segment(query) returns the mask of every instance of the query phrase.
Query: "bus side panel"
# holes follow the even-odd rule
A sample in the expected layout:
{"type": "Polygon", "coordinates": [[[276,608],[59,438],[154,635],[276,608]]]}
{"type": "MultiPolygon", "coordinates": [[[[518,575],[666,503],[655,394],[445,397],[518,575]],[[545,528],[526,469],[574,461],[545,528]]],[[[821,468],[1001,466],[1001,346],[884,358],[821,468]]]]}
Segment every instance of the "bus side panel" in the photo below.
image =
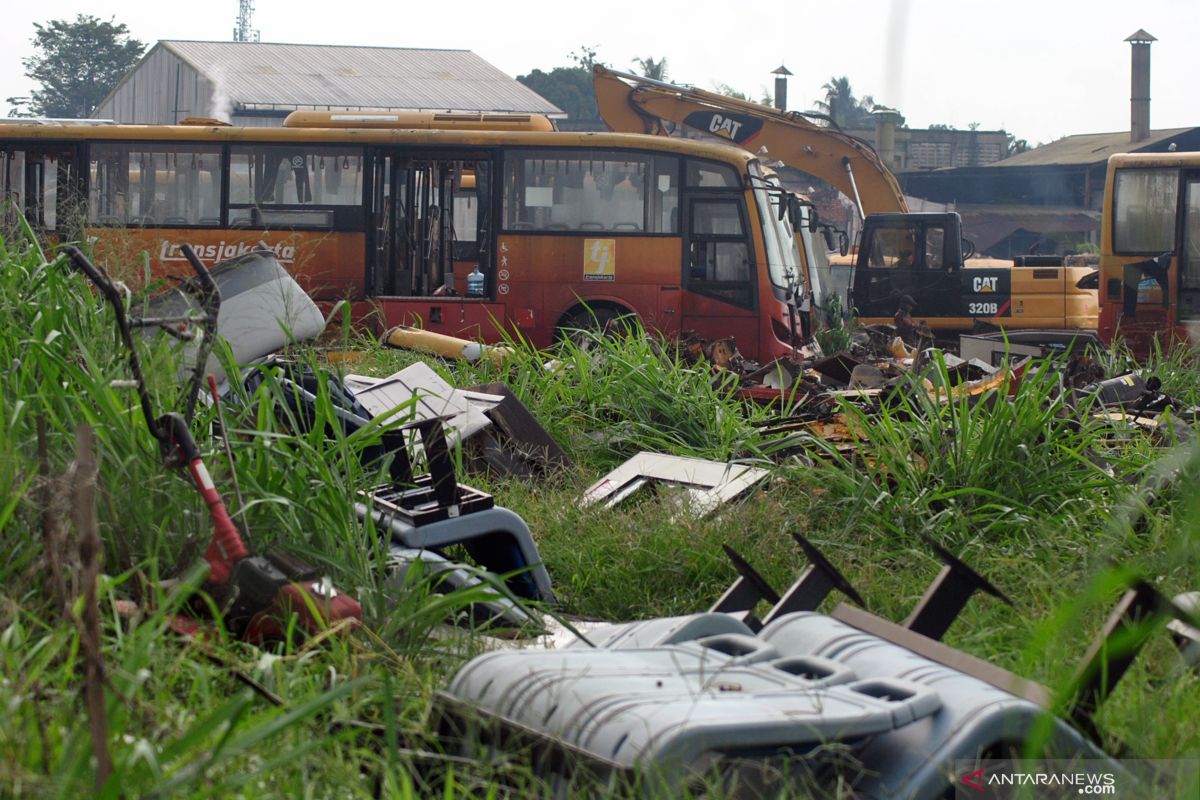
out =
{"type": "Polygon", "coordinates": [[[585,234],[559,235],[503,235],[499,241],[494,296],[508,305],[510,317],[517,321],[519,329],[538,343],[548,343],[565,315],[581,303],[617,305],[638,315],[647,329],[673,336],[679,331],[679,267],[682,249],[678,238],[622,236],[597,231],[594,236],[585,234]]]}
{"type": "Polygon", "coordinates": [[[733,337],[740,353],[748,358],[757,359],[759,355],[759,343],[760,321],[758,313],[753,309],[747,309],[693,292],[683,292],[683,318],[681,325],[683,329],[693,331],[703,338],[712,340],[733,337]]]}
{"type": "Polygon", "coordinates": [[[505,304],[455,296],[451,297],[380,297],[375,300],[383,316],[385,329],[398,325],[420,328],[451,336],[494,343],[502,339],[501,330],[513,327],[507,318],[505,304]]]}
{"type": "Polygon", "coordinates": [[[124,279],[139,280],[143,252],[149,256],[152,278],[175,275],[191,276],[191,270],[181,250],[183,244],[191,245],[200,259],[210,268],[220,262],[261,247],[270,250],[310,296],[317,301],[356,300],[364,298],[364,270],[365,234],[357,232],[317,232],[147,228],[92,228],[87,231],[88,237],[96,241],[96,256],[116,275],[124,279]]]}
{"type": "MultiPolygon", "coordinates": [[[[1174,329],[1175,315],[1164,299],[1162,290],[1155,280],[1127,265],[1143,261],[1143,257],[1102,255],[1101,262],[1100,294],[1101,304],[1099,328],[1102,341],[1112,343],[1118,336],[1137,357],[1146,357],[1153,352],[1156,342],[1164,346],[1174,340],[1186,338],[1180,330],[1174,329]],[[1131,318],[1125,314],[1126,292],[1135,293],[1134,313],[1131,318]]],[[[1168,297],[1177,296],[1178,274],[1176,262],[1173,258],[1168,273],[1168,297]]]]}

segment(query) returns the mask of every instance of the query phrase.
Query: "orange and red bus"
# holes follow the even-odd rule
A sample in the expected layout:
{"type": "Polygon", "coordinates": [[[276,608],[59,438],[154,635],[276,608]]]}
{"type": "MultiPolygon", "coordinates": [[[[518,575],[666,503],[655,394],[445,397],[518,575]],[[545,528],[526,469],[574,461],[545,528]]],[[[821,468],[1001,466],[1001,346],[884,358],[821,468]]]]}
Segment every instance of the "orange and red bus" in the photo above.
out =
{"type": "Polygon", "coordinates": [[[812,253],[809,226],[791,222],[807,216],[752,154],[732,146],[630,134],[557,132],[538,117],[471,115],[396,115],[304,112],[277,128],[238,128],[207,121],[169,126],[53,122],[0,125],[0,182],[9,212],[17,210],[53,240],[90,239],[99,258],[114,266],[149,263],[151,270],[185,272],[180,247],[187,242],[209,265],[254,248],[269,248],[318,302],[352,301],[360,317],[370,311],[377,325],[415,324],[437,332],[494,341],[504,329],[546,346],[562,330],[620,314],[635,314],[648,328],[672,336],[691,330],[706,338],[734,337],[743,355],[761,362],[790,352],[795,313],[788,314],[788,300],[803,294],[806,269],[798,253],[812,253]]]}
{"type": "Polygon", "coordinates": [[[1137,354],[1146,355],[1154,348],[1156,340],[1163,346],[1181,340],[1200,342],[1200,152],[1115,155],[1109,158],[1103,210],[1100,279],[1100,337],[1108,343],[1119,337],[1137,354]]]}

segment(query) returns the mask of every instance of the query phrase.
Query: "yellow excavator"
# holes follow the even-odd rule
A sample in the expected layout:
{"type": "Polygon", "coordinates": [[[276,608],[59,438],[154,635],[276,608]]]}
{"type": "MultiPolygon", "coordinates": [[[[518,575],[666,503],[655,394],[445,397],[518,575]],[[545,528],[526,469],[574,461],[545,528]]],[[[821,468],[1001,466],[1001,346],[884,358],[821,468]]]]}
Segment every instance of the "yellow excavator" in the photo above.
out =
{"type": "Polygon", "coordinates": [[[1076,257],[1028,256],[1013,260],[973,259],[974,247],[962,237],[960,216],[955,212],[910,213],[897,180],[870,145],[833,127],[820,126],[804,115],[702,90],[658,81],[596,65],[593,78],[599,114],[613,131],[668,135],[712,135],[813,176],[835,187],[855,204],[863,224],[855,256],[833,256],[831,268],[824,267],[822,254],[801,254],[817,306],[823,305],[821,293],[845,299],[863,324],[889,323],[905,297],[916,301],[912,313],[938,333],[962,332],[980,328],[1095,330],[1098,312],[1095,269],[1076,257]]]}

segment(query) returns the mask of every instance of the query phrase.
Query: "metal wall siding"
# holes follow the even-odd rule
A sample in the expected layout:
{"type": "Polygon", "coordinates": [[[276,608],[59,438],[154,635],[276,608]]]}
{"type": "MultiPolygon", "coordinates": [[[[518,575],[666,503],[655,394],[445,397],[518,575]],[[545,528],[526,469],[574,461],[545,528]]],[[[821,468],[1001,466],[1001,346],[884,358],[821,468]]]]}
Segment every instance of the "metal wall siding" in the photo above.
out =
{"type": "Polygon", "coordinates": [[[93,115],[99,118],[113,119],[122,123],[153,124],[171,124],[188,116],[206,116],[210,114],[208,84],[194,69],[165,48],[156,47],[147,56],[104,102],[93,115]]]}

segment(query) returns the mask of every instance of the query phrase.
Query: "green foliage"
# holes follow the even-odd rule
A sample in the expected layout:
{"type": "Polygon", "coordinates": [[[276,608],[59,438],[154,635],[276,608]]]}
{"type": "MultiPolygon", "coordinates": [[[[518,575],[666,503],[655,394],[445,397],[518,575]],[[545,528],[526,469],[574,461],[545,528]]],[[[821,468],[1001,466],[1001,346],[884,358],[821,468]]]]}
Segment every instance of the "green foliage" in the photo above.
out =
{"type": "MultiPolygon", "coordinates": [[[[0,702],[0,795],[7,797],[554,797],[518,754],[474,753],[470,759],[437,751],[428,729],[432,694],[481,646],[476,630],[450,637],[438,624],[487,592],[437,596],[426,583],[390,588],[379,532],[359,521],[352,507],[358,491],[382,479],[387,463],[361,465],[359,456],[381,433],[376,425],[348,436],[337,425],[330,399],[319,392],[315,424],[305,425],[289,411],[279,371],[269,369],[260,388],[226,409],[235,464],[231,469],[208,432],[212,412],[202,412],[194,429],[218,488],[226,490],[234,468],[246,503],[230,508],[257,550],[276,544],[316,562],[364,602],[364,629],[317,645],[294,640],[268,652],[232,640],[217,626],[204,646],[171,633],[169,618],[196,596],[202,576],[192,568],[209,533],[205,509],[184,477],[165,471],[132,395],[111,382],[129,376],[108,309],[60,259],[47,259],[26,225],[21,236],[0,243],[0,543],[0,702]],[[69,520],[71,506],[40,501],[35,428],[38,415],[46,418],[51,473],[65,473],[72,456],[74,426],[86,420],[96,431],[100,464],[98,515],[106,552],[99,594],[112,776],[97,789],[83,702],[79,628],[49,597],[46,563],[59,557],[75,575],[73,547],[48,553],[41,537],[44,518],[69,520]],[[282,700],[281,706],[246,688],[248,678],[282,700]],[[117,614],[117,602],[137,600],[133,616],[117,614]]],[[[758,432],[773,412],[740,406],[729,377],[704,365],[687,366],[634,325],[607,334],[585,333],[565,339],[551,360],[516,339],[507,363],[437,365],[455,386],[502,379],[567,450],[578,468],[539,483],[475,474],[468,479],[529,522],[567,613],[622,619],[688,613],[708,607],[736,575],[719,548],[732,544],[778,589],[788,585],[805,565],[788,534],[801,531],[835,561],[877,614],[903,620],[940,566],[916,534],[923,531],[944,543],[1015,599],[1015,610],[987,597],[975,598],[947,635],[948,643],[1059,690],[1131,573],[1150,577],[1166,595],[1200,587],[1200,466],[1195,450],[1161,448],[1066,408],[1054,370],[1038,370],[1015,393],[939,402],[918,385],[875,415],[843,407],[859,439],[855,456],[812,438],[794,441],[794,457],[776,456],[769,483],[706,519],[673,519],[670,495],[641,492],[611,511],[579,508],[578,496],[604,471],[641,448],[709,458],[756,457],[777,444],[758,432]]],[[[1106,745],[1151,758],[1193,757],[1200,749],[1200,676],[1180,670],[1168,640],[1158,634],[1099,716],[1106,745]]],[[[143,353],[157,408],[177,407],[178,353],[166,341],[146,336],[143,353]]],[[[1185,403],[1200,401],[1195,351],[1157,353],[1149,368],[1185,403]]],[[[367,342],[359,373],[388,374],[416,357],[367,342]]],[[[639,788],[581,787],[577,796],[639,796],[639,788]]],[[[717,798],[736,794],[715,780],[703,796],[717,798]]],[[[949,382],[942,364],[928,374],[938,386],[949,382]]],[[[316,355],[301,348],[293,356],[315,366],[316,355]]]]}
{"type": "Polygon", "coordinates": [[[1032,148],[1026,139],[1021,139],[1012,134],[1007,134],[1007,139],[1006,156],[1013,156],[1027,151],[1032,148]]]}
{"type": "Polygon", "coordinates": [[[773,106],[773,96],[764,88],[759,99],[755,100],[749,95],[725,83],[717,83],[713,85],[715,92],[722,95],[747,102],[756,102],[761,105],[768,106],[773,106]]]}
{"type": "Polygon", "coordinates": [[[640,71],[641,75],[647,78],[660,81],[668,81],[667,59],[665,57],[661,58],[656,61],[653,57],[634,58],[634,68],[640,71]]]}
{"type": "Polygon", "coordinates": [[[817,111],[827,116],[840,129],[855,129],[872,128],[874,124],[871,111],[876,107],[872,96],[865,96],[861,100],[855,96],[847,76],[838,77],[834,76],[822,88],[825,93],[825,98],[815,104],[817,111]]]}
{"type": "Polygon", "coordinates": [[[574,67],[557,67],[547,73],[537,68],[527,75],[517,76],[517,80],[531,89],[567,113],[571,121],[599,121],[599,116],[590,68],[574,67]]]}
{"type": "Polygon", "coordinates": [[[42,88],[33,90],[29,111],[35,116],[88,118],[104,98],[139,60],[145,48],[143,42],[130,38],[127,26],[80,13],[74,21],[52,20],[44,25],[35,23],[35,35],[32,41],[37,51],[33,56],[23,59],[26,76],[38,82],[42,88]]]}
{"type": "Polygon", "coordinates": [[[547,355],[521,342],[508,342],[515,354],[501,369],[486,363],[459,369],[470,373],[459,380],[463,383],[505,380],[555,438],[591,467],[605,472],[639,451],[646,450],[722,460],[758,455],[758,435],[733,394],[738,378],[731,372],[714,370],[706,362],[691,366],[681,363],[670,347],[647,335],[635,321],[621,322],[606,334],[584,329],[560,342],[552,360],[543,366],[547,355]]]}
{"type": "Polygon", "coordinates": [[[841,299],[835,294],[831,294],[822,315],[827,326],[816,332],[815,337],[818,344],[823,352],[831,355],[848,349],[855,333],[855,324],[853,319],[847,320],[843,311],[841,299]]]}

